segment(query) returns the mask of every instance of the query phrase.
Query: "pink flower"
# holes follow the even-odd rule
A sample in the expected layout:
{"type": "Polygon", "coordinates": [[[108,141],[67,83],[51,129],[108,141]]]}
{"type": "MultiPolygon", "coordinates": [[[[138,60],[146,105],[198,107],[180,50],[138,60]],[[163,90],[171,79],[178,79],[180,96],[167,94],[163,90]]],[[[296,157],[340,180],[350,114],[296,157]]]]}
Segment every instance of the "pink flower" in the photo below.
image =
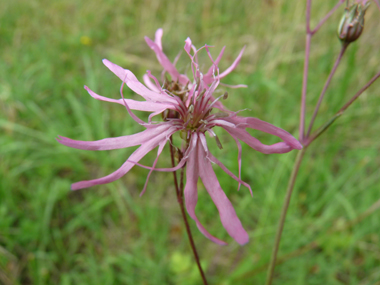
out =
{"type": "MultiPolygon", "coordinates": [[[[184,86],[188,83],[191,87],[192,83],[190,79],[184,74],[180,74],[176,68],[175,69],[175,64],[179,58],[178,56],[175,60],[172,64],[167,57],[163,52],[161,38],[162,40],[163,31],[161,28],[156,31],[155,36],[155,40],[153,41],[147,37],[144,38],[149,47],[154,51],[159,62],[164,69],[162,75],[166,72],[170,75],[173,81],[178,83],[184,86]]],[[[207,73],[203,75],[203,80],[206,84],[210,84],[217,78],[214,78],[214,69],[218,64],[222,57],[225,49],[224,46],[216,59],[214,64],[209,68],[207,73]]],[[[236,68],[240,61],[244,51],[246,47],[243,47],[238,56],[230,67],[220,74],[218,74],[217,79],[222,79],[230,73],[236,68]]],[[[153,90],[159,91],[154,84],[152,84],[148,75],[144,75],[143,78],[146,85],[153,90]]],[[[228,86],[237,88],[240,87],[246,87],[246,85],[237,85],[233,86],[228,86]]],[[[196,51],[196,47],[192,46],[193,51],[196,51]]],[[[197,58],[194,59],[197,60],[197,58]]]]}
{"type": "MultiPolygon", "coordinates": [[[[221,55],[214,62],[207,46],[197,50],[193,47],[189,38],[185,42],[185,51],[190,57],[194,80],[192,84],[186,76],[179,73],[162,52],[161,40],[162,30],[157,30],[155,43],[147,41],[155,51],[164,68],[172,77],[172,81],[160,86],[157,79],[148,72],[145,78],[149,78],[150,89],[139,82],[133,73],[105,59],[103,63],[117,76],[122,80],[121,94],[122,98],[117,100],[101,96],[97,94],[85,86],[90,95],[96,99],[123,104],[134,120],[146,129],[142,132],[131,135],[94,141],[79,141],[59,136],[58,142],[70,147],[89,150],[108,150],[140,145],[138,149],[132,154],[118,170],[104,177],[72,184],[72,190],[75,190],[112,182],[123,176],[136,164],[150,170],[142,194],[145,192],[148,180],[153,170],[171,172],[186,166],[186,183],[184,191],[186,208],[191,218],[195,220],[198,228],[205,236],[214,242],[222,245],[226,243],[210,234],[199,221],[195,213],[195,207],[197,203],[197,183],[199,176],[218,210],[221,221],[228,234],[240,244],[248,243],[248,235],[237,216],[231,203],[222,189],[213,170],[212,163],[217,164],[231,177],[251,190],[250,186],[240,179],[241,151],[240,141],[244,142],[254,149],[264,153],[283,153],[302,148],[301,144],[289,133],[268,123],[255,118],[238,116],[236,112],[229,111],[218,101],[227,98],[227,93],[214,99],[214,92],[218,86],[220,80],[226,72],[219,74],[217,65],[221,55]],[[207,145],[205,132],[216,139],[217,144],[221,149],[221,144],[213,129],[218,126],[230,134],[237,143],[238,151],[239,173],[238,177],[226,168],[210,151],[207,145]],[[178,131],[182,138],[182,145],[179,150],[181,159],[176,167],[159,169],[155,167],[158,159],[171,136],[178,131]],[[256,129],[276,136],[284,141],[272,145],[265,145],[248,133],[245,128],[256,129]],[[198,52],[204,48],[212,61],[211,72],[204,75],[200,71],[196,58],[198,52]],[[145,99],[145,101],[137,101],[129,99],[124,99],[122,91],[124,83],[131,89],[145,99]],[[157,156],[151,168],[138,163],[142,158],[158,146],[157,156]],[[132,110],[138,110],[151,112],[148,123],[143,121],[133,114],[132,110]],[[151,119],[162,112],[164,122],[155,122],[151,119]]],[[[228,72],[236,66],[232,65],[228,72]]]]}

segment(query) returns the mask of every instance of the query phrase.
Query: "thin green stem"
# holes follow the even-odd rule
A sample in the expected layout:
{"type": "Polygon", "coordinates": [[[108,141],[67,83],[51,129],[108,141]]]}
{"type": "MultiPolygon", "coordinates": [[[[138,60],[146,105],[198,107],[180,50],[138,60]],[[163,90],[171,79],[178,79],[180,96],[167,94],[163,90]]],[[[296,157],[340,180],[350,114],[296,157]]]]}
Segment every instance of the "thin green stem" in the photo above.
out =
{"type": "MultiPolygon", "coordinates": [[[[195,260],[201,276],[204,285],[208,285],[207,279],[201,266],[200,261],[192,235],[190,227],[188,222],[186,213],[184,205],[183,194],[183,190],[184,182],[183,184],[184,174],[184,167],[181,169],[180,182],[178,185],[178,180],[177,178],[176,171],[173,171],[173,175],[176,192],[177,198],[177,200],[180,206],[182,216],[185,226],[186,230],[195,260]]],[[[170,138],[170,149],[172,166],[175,167],[175,158],[174,160],[175,155],[174,148],[172,142],[172,138],[170,138]]]]}
{"type": "Polygon", "coordinates": [[[293,192],[294,186],[296,179],[303,157],[306,150],[306,146],[300,151],[298,152],[289,181],[283,206],[279,222],[276,233],[274,246],[272,252],[270,263],[267,274],[266,285],[270,285],[272,283],[273,277],[279,246],[284,225],[288,208],[290,203],[291,196],[293,192]]]}

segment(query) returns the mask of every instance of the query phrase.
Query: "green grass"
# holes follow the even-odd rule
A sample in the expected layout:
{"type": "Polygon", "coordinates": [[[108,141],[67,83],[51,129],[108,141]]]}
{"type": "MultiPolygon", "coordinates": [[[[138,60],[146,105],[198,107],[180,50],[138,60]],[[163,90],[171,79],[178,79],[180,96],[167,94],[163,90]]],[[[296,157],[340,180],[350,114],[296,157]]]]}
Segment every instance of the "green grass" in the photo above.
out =
{"type": "MultiPolygon", "coordinates": [[[[57,144],[57,134],[80,140],[92,140],[135,133],[140,130],[122,106],[93,100],[83,88],[84,84],[103,96],[118,98],[120,81],[100,63],[103,57],[133,71],[140,79],[147,69],[158,75],[160,68],[153,53],[143,40],[143,35],[153,38],[156,28],[164,28],[163,46],[165,51],[172,60],[183,47],[185,38],[190,36],[196,46],[215,45],[215,55],[224,45],[228,46],[220,70],[231,64],[243,45],[248,46],[238,69],[222,82],[230,84],[248,84],[248,89],[230,89],[226,104],[231,110],[251,109],[241,113],[268,121],[297,135],[304,50],[304,4],[299,1],[253,1],[236,4],[231,1],[129,1],[32,1],[19,0],[3,2],[0,17],[0,283],[11,284],[200,284],[200,278],[193,260],[175,196],[170,173],[154,173],[143,197],[139,197],[148,171],[137,167],[117,182],[74,192],[70,191],[70,183],[103,176],[117,169],[133,150],[94,152],[73,149],[57,144]],[[81,37],[89,37],[90,45],[81,44],[81,37]]],[[[319,244],[313,249],[287,260],[276,268],[275,284],[376,284],[380,279],[380,221],[376,212],[348,229],[342,229],[380,198],[380,155],[380,123],[379,119],[380,85],[377,81],[308,151],[300,171],[282,239],[280,255],[290,253],[313,241],[319,244]]],[[[211,233],[229,242],[229,246],[221,247],[207,240],[191,221],[194,237],[210,284],[264,284],[266,272],[260,268],[268,263],[287,182],[296,152],[280,155],[263,155],[243,145],[243,179],[252,185],[254,195],[253,199],[245,187],[236,193],[236,183],[219,169],[214,170],[252,239],[242,248],[228,236],[219,221],[215,207],[204,189],[200,189],[197,212],[211,233]]],[[[327,94],[316,123],[320,125],[330,116],[379,70],[379,11],[371,4],[362,37],[349,48],[327,94]]],[[[308,94],[308,120],[324,82],[341,47],[334,33],[340,16],[336,13],[313,39],[308,94]]],[[[233,171],[237,171],[236,146],[233,140],[222,134],[223,150],[219,150],[211,140],[212,152],[233,171]]],[[[312,26],[334,5],[333,1],[314,1],[312,26]]],[[[257,137],[268,143],[274,142],[273,138],[257,132],[257,137]]],[[[150,165],[154,158],[154,152],[143,160],[150,165]]],[[[162,165],[169,165],[168,155],[163,156],[162,165]]],[[[126,96],[134,98],[133,93],[125,89],[126,96]]]]}

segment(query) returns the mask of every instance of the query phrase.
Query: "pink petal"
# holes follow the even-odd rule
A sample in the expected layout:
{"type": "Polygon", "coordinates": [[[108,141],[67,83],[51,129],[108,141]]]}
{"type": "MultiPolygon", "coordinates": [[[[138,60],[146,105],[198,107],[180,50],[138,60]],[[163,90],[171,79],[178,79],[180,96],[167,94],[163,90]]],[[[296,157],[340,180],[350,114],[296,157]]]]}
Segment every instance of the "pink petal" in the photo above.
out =
{"type": "Polygon", "coordinates": [[[144,74],[143,76],[143,80],[146,86],[150,89],[155,92],[159,92],[159,89],[157,87],[151,80],[147,74],[144,74]]]}
{"type": "Polygon", "coordinates": [[[192,45],[191,39],[189,37],[185,40],[185,44],[184,48],[187,53],[190,57],[191,59],[192,57],[190,54],[190,53],[192,45]]]}
{"type": "Polygon", "coordinates": [[[110,138],[94,141],[86,141],[72,140],[72,139],[60,136],[57,141],[62,144],[74,148],[88,150],[108,150],[124,148],[133,146],[140,145],[148,141],[162,133],[168,130],[171,126],[168,124],[161,124],[156,127],[147,129],[142,132],[136,134],[118,137],[110,138]]]}
{"type": "Polygon", "coordinates": [[[166,141],[170,135],[176,131],[171,128],[141,145],[137,150],[133,152],[126,162],[116,171],[104,177],[92,180],[82,181],[72,184],[71,189],[76,190],[90,187],[96,185],[109,183],[114,181],[120,178],[126,174],[135,164],[130,161],[138,162],[141,159],[150,151],[159,145],[162,141],[166,141]]]}
{"type": "Polygon", "coordinates": [[[291,151],[293,148],[286,143],[284,142],[277,143],[272,145],[267,145],[263,144],[257,139],[251,136],[248,132],[243,129],[237,127],[235,128],[228,127],[224,126],[223,128],[234,138],[238,139],[244,142],[252,148],[258,151],[266,154],[279,153],[285,153],[291,151]]]}
{"type": "Polygon", "coordinates": [[[177,81],[177,79],[180,83],[185,85],[187,82],[187,80],[185,76],[181,76],[180,74],[175,67],[170,61],[157,44],[151,40],[147,37],[145,37],[145,40],[149,47],[154,51],[159,62],[164,69],[165,70],[171,75],[173,81],[177,81]]]}
{"type": "Polygon", "coordinates": [[[215,119],[217,120],[213,120],[212,123],[216,123],[214,124],[220,126],[224,128],[226,127],[231,128],[235,128],[235,124],[231,123],[224,119],[215,119]]]}
{"type": "Polygon", "coordinates": [[[215,157],[210,153],[208,153],[207,156],[211,162],[215,163],[216,164],[220,167],[221,167],[223,171],[224,171],[230,176],[234,179],[239,182],[239,185],[242,184],[248,188],[250,191],[252,197],[253,195],[252,190],[249,184],[245,182],[240,179],[240,172],[239,174],[239,178],[235,175],[215,157]]]}
{"type": "Polygon", "coordinates": [[[103,62],[108,68],[124,82],[125,82],[128,87],[135,92],[147,100],[155,102],[167,103],[172,102],[170,103],[175,103],[176,101],[168,95],[155,92],[149,89],[139,82],[135,75],[130,71],[125,69],[105,59],[104,58],[103,62]]]}
{"type": "Polygon", "coordinates": [[[151,170],[162,172],[173,172],[178,170],[182,168],[187,161],[187,158],[183,158],[180,162],[179,164],[174,167],[168,168],[154,168],[149,166],[143,165],[137,162],[130,160],[129,161],[141,167],[146,169],[151,170]]]}
{"type": "Polygon", "coordinates": [[[204,151],[207,155],[208,151],[208,150],[206,138],[204,134],[203,133],[199,133],[198,140],[199,141],[200,141],[204,151]]]}
{"type": "Polygon", "coordinates": [[[241,245],[245,244],[249,241],[249,237],[247,233],[244,229],[231,203],[225,194],[220,185],[215,174],[211,164],[206,158],[206,154],[203,150],[202,146],[198,143],[198,169],[200,177],[204,185],[217,208],[218,209],[221,221],[224,227],[227,231],[229,235],[237,241],[241,245]]]}
{"type": "Polygon", "coordinates": [[[236,124],[236,125],[241,124],[245,125],[250,128],[259,130],[276,136],[280,138],[288,144],[294,149],[302,149],[302,146],[300,142],[289,133],[286,131],[271,124],[256,118],[250,117],[243,117],[235,116],[237,117],[233,117],[226,119],[226,120],[230,121],[236,124]]]}
{"type": "Polygon", "coordinates": [[[125,100],[123,93],[123,89],[125,84],[125,82],[123,81],[120,88],[120,94],[122,98],[124,105],[128,113],[135,122],[141,125],[146,125],[146,123],[136,116],[129,107],[126,101],[125,100]]]}
{"type": "Polygon", "coordinates": [[[192,140],[190,145],[185,152],[183,157],[179,163],[174,167],[168,168],[155,168],[143,165],[137,162],[136,162],[129,160],[130,161],[143,168],[151,170],[166,172],[171,172],[176,171],[183,167],[187,161],[190,155],[196,148],[197,141],[197,137],[194,137],[192,140]]]}
{"type": "Polygon", "coordinates": [[[245,49],[245,45],[240,52],[238,56],[230,67],[229,67],[217,77],[220,79],[223,78],[231,72],[236,68],[240,61],[242,56],[245,49]]]}
{"type": "Polygon", "coordinates": [[[171,109],[175,110],[175,108],[173,104],[165,103],[158,103],[150,101],[138,101],[130,99],[117,99],[113,99],[99,95],[92,91],[89,87],[86,86],[84,87],[92,97],[98,100],[116,103],[125,106],[124,101],[125,100],[125,103],[128,104],[128,107],[133,110],[145,111],[150,112],[160,113],[167,109],[171,109]]]}
{"type": "MultiPolygon", "coordinates": [[[[245,47],[243,47],[238,56],[230,67],[229,67],[223,72],[217,76],[218,79],[222,79],[223,78],[233,71],[236,68],[240,61],[242,56],[245,49],[245,47]]],[[[211,82],[216,79],[213,78],[212,69],[214,67],[210,67],[210,68],[204,78],[204,81],[208,84],[213,83],[211,82]]],[[[221,52],[215,62],[217,65],[217,62],[219,62],[222,55],[223,55],[224,49],[224,47],[221,52]]]]}
{"type": "MultiPolygon", "coordinates": [[[[241,159],[242,153],[242,147],[240,141],[238,139],[234,138],[235,141],[237,145],[238,149],[238,174],[239,172],[238,178],[241,179],[241,171],[242,157],[241,159]]],[[[239,191],[241,183],[239,181],[238,190],[239,191]]]]}
{"type": "Polygon", "coordinates": [[[164,29],[160,28],[156,31],[155,36],[155,42],[157,46],[158,46],[161,51],[162,51],[162,41],[161,41],[163,34],[163,30],[164,29]]]}
{"type": "Polygon", "coordinates": [[[209,84],[214,80],[213,76],[215,72],[215,66],[219,66],[218,65],[223,55],[225,48],[225,46],[224,46],[221,51],[217,58],[216,59],[214,63],[209,69],[207,73],[205,74],[203,78],[206,83],[209,84]]]}
{"type": "Polygon", "coordinates": [[[199,174],[199,170],[197,160],[198,160],[196,147],[191,153],[187,162],[186,171],[186,185],[184,190],[185,202],[187,211],[190,217],[195,221],[198,228],[202,234],[212,241],[218,244],[222,245],[226,245],[227,243],[213,236],[205,229],[196,216],[195,209],[197,202],[198,197],[197,192],[197,183],[199,174]]]}
{"type": "Polygon", "coordinates": [[[145,182],[144,187],[140,194],[140,198],[145,192],[149,181],[149,179],[153,171],[154,170],[157,163],[158,159],[161,154],[163,150],[165,145],[166,145],[167,140],[163,141],[162,140],[159,144],[159,146],[156,159],[155,160],[152,167],[149,172],[145,182]]]}

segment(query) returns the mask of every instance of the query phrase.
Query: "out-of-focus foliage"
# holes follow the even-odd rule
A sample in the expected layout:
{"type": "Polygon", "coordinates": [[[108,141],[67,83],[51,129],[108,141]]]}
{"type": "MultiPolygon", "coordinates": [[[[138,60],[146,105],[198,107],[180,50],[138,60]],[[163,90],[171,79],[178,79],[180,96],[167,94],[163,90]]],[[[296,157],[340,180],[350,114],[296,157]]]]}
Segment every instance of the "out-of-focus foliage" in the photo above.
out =
{"type": "MultiPolygon", "coordinates": [[[[93,100],[83,88],[84,84],[103,96],[119,98],[120,81],[102,65],[101,59],[106,58],[134,72],[140,79],[148,68],[158,76],[161,70],[152,51],[144,44],[143,35],[153,38],[156,28],[164,28],[163,47],[172,61],[181,50],[188,35],[196,46],[214,45],[213,54],[227,46],[220,70],[231,64],[243,45],[247,47],[239,68],[223,81],[229,84],[248,84],[248,89],[230,89],[226,105],[233,110],[247,109],[243,116],[255,116],[297,134],[303,63],[305,2],[292,0],[266,1],[79,1],[33,1],[18,0],[1,3],[0,15],[0,283],[9,284],[196,284],[200,282],[182,223],[170,173],[154,173],[144,197],[138,197],[148,171],[137,167],[122,179],[111,184],[73,192],[69,190],[71,182],[107,175],[123,163],[131,150],[96,152],[71,149],[58,144],[54,137],[61,135],[80,140],[91,140],[134,133],[139,130],[122,106],[93,100]]],[[[380,197],[379,189],[380,109],[380,81],[366,92],[310,149],[301,168],[281,244],[280,255],[294,252],[314,240],[319,246],[288,259],[276,269],[275,284],[371,284],[379,280],[380,249],[379,234],[380,222],[377,212],[347,230],[344,225],[362,213],[380,197]]],[[[265,265],[269,259],[278,217],[295,153],[280,155],[263,155],[243,145],[243,179],[253,185],[253,199],[244,187],[238,192],[236,183],[216,167],[219,179],[251,237],[251,242],[242,248],[226,236],[213,203],[201,187],[197,211],[212,233],[232,243],[223,248],[210,242],[192,226],[201,259],[211,284],[262,284],[265,277],[265,265]]],[[[323,104],[316,125],[320,124],[332,114],[379,70],[379,12],[373,4],[366,13],[366,26],[359,40],[350,45],[323,104]]],[[[343,10],[342,6],[313,39],[308,94],[309,115],[340,48],[340,42],[336,38],[336,28],[343,10]]],[[[211,149],[232,171],[237,172],[237,154],[235,142],[222,132],[223,150],[211,149]]],[[[312,27],[333,7],[335,1],[313,1],[312,27]]],[[[177,65],[185,71],[188,66],[183,55],[177,65]]],[[[142,162],[150,165],[155,157],[152,153],[142,162]]],[[[270,137],[257,133],[258,138],[270,144],[270,137]]],[[[168,156],[162,155],[161,165],[168,165],[168,156]]],[[[126,97],[136,95],[125,88],[126,97]]]]}

